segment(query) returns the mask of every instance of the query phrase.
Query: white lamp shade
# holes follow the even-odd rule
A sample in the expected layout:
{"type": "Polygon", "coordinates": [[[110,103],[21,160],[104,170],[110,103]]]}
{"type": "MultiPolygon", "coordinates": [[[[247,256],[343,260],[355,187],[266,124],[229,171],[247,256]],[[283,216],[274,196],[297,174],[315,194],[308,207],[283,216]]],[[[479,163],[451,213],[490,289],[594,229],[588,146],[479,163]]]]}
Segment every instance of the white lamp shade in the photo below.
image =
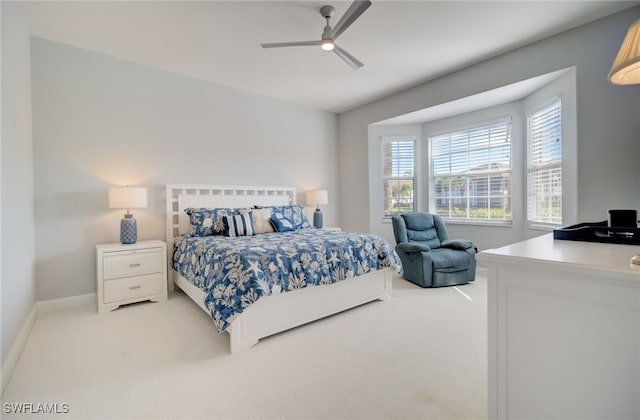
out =
{"type": "Polygon", "coordinates": [[[324,205],[328,204],[328,190],[316,190],[314,191],[310,191],[306,193],[306,197],[307,205],[324,205]]]}
{"type": "Polygon", "coordinates": [[[608,78],[611,83],[619,85],[640,84],[640,20],[637,20],[629,29],[617,55],[610,72],[608,78]]]}
{"type": "Polygon", "coordinates": [[[111,187],[109,190],[109,208],[120,208],[124,209],[139,208],[147,208],[147,189],[143,187],[111,187]]]}

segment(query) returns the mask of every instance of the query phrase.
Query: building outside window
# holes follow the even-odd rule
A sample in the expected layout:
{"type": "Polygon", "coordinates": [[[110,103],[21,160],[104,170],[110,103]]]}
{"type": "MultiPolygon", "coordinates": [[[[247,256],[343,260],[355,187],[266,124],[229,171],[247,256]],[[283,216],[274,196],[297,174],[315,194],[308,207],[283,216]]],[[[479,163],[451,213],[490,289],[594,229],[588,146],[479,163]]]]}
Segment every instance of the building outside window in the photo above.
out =
{"type": "Polygon", "coordinates": [[[482,124],[474,128],[456,130],[429,137],[431,211],[438,214],[448,221],[509,224],[512,220],[511,204],[512,154],[512,122],[508,120],[482,124]]]}

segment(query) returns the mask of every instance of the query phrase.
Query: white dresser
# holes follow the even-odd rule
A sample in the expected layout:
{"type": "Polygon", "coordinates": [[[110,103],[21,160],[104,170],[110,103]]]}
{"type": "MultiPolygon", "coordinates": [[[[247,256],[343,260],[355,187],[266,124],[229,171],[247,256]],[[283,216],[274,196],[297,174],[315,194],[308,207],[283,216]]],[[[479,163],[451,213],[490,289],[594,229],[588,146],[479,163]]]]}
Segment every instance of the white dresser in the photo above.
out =
{"type": "Polygon", "coordinates": [[[483,251],[477,256],[479,264],[488,269],[488,391],[489,419],[640,419],[640,266],[630,264],[630,258],[640,251],[640,246],[623,245],[554,240],[552,233],[501,248],[483,251]]]}
{"type": "Polygon", "coordinates": [[[113,310],[122,305],[146,300],[159,301],[167,299],[167,278],[166,245],[163,241],[142,241],[129,245],[125,245],[118,243],[97,245],[97,291],[98,309],[100,313],[113,310]]]}

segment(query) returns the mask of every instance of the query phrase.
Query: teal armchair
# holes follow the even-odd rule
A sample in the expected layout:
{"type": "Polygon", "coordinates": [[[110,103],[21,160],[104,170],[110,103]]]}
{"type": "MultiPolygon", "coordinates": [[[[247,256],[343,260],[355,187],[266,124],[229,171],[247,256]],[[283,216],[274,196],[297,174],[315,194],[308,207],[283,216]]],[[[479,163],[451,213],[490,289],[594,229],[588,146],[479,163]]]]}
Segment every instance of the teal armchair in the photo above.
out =
{"type": "Polygon", "coordinates": [[[464,284],[475,280],[476,264],[475,256],[476,252],[472,242],[468,240],[450,240],[446,227],[441,217],[435,214],[423,213],[409,213],[392,217],[394,235],[397,245],[395,249],[402,263],[404,278],[422,287],[438,287],[464,284]]]}

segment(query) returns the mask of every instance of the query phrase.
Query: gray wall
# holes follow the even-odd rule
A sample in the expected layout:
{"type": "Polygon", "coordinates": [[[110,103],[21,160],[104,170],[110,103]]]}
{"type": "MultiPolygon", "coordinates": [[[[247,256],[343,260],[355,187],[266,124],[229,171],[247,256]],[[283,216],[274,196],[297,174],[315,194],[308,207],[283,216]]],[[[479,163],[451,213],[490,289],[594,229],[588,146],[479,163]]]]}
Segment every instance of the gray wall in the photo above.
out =
{"type": "MultiPolygon", "coordinates": [[[[42,300],[95,292],[95,244],[119,241],[119,222],[124,210],[108,210],[107,191],[109,186],[129,184],[148,187],[149,208],[132,211],[138,222],[139,239],[165,239],[165,183],[196,183],[254,185],[293,185],[300,191],[318,188],[328,188],[330,203],[324,208],[326,225],[337,225],[337,117],[333,114],[219,86],[91,52],[39,39],[32,39],[33,136],[35,173],[37,298],[42,300]]],[[[303,195],[299,194],[298,203],[305,204],[303,195]]]]}
{"type": "Polygon", "coordinates": [[[8,354],[20,331],[35,304],[35,281],[34,272],[35,250],[33,148],[31,125],[30,46],[30,40],[19,7],[13,3],[1,2],[2,22],[2,128],[1,159],[1,265],[1,356],[3,377],[2,384],[6,384],[5,371],[4,367],[8,354]]]}
{"type": "MultiPolygon", "coordinates": [[[[339,115],[338,120],[341,225],[344,229],[364,231],[369,230],[369,192],[367,144],[368,140],[368,124],[486,91],[536,76],[572,66],[576,67],[578,175],[577,194],[577,218],[581,221],[605,220],[608,208],[640,208],[640,167],[637,163],[640,147],[640,86],[614,86],[607,81],[607,74],[628,28],[640,15],[639,6],[505,54],[339,115]]],[[[483,244],[483,237],[470,238],[483,244]]],[[[450,230],[452,235],[458,234],[454,225],[450,230]]],[[[492,235],[490,227],[483,236],[492,235]]]]}

